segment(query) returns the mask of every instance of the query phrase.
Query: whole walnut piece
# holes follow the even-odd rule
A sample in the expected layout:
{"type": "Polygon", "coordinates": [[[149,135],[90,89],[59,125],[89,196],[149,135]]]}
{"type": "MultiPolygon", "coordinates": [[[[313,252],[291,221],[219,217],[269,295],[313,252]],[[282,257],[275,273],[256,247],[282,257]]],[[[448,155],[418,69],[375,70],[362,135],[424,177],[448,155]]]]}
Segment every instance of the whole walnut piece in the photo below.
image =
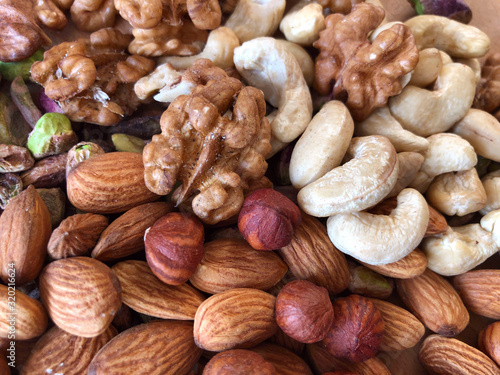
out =
{"type": "Polygon", "coordinates": [[[492,113],[498,118],[500,118],[500,53],[496,53],[488,56],[481,70],[481,79],[479,84],[477,87],[473,105],[473,107],[492,113]]]}
{"type": "Polygon", "coordinates": [[[238,79],[228,77],[222,69],[214,67],[211,61],[206,59],[198,59],[187,72],[195,76],[198,84],[189,95],[181,95],[175,99],[161,117],[162,134],[153,136],[152,142],[145,147],[143,153],[146,186],[156,194],[165,195],[170,193],[177,180],[182,184],[173,192],[172,199],[177,205],[193,197],[191,206],[195,214],[206,223],[213,224],[229,218],[238,213],[243,203],[245,190],[249,188],[253,181],[261,180],[267,168],[265,158],[270,151],[270,125],[265,116],[266,105],[261,91],[252,87],[244,87],[238,79]],[[234,103],[232,114],[229,110],[234,103]]]}
{"type": "Polygon", "coordinates": [[[326,29],[319,33],[321,38],[312,45],[321,51],[315,62],[315,75],[314,88],[322,95],[329,95],[333,91],[333,98],[345,101],[355,121],[361,121],[367,118],[374,109],[385,105],[389,97],[399,94],[402,89],[402,77],[413,70],[418,61],[419,55],[415,40],[409,28],[401,24],[396,24],[378,34],[371,44],[368,39],[368,34],[378,27],[386,14],[382,8],[368,3],[363,3],[354,6],[352,12],[346,16],[339,14],[331,14],[325,19],[326,29]]]}

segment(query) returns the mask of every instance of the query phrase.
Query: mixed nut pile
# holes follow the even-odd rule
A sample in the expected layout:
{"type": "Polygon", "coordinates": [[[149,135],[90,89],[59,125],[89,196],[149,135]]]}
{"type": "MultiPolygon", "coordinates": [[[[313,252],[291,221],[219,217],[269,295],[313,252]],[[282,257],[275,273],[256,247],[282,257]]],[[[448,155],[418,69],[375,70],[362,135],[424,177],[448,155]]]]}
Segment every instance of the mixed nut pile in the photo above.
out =
{"type": "MultiPolygon", "coordinates": [[[[418,15],[404,22],[388,22],[379,0],[0,0],[0,374],[500,374],[500,55],[489,54],[490,41],[485,33],[469,25],[471,10],[461,1],[442,1],[455,6],[441,6],[434,13],[418,15]],[[54,44],[72,26],[79,36],[54,44]]],[[[411,1],[419,13],[433,13],[428,1],[411,1]]]]}

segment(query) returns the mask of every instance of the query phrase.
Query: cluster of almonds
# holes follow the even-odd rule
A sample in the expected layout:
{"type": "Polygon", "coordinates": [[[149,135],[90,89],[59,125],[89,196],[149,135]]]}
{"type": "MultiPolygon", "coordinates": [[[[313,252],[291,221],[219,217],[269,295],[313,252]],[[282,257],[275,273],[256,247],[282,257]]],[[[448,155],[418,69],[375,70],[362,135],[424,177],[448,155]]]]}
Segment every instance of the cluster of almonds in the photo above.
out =
{"type": "Polygon", "coordinates": [[[494,263],[500,247],[500,172],[500,130],[499,55],[489,55],[482,69],[477,59],[489,52],[489,38],[478,29],[440,16],[418,16],[403,22],[386,23],[384,8],[375,0],[298,1],[285,15],[286,1],[144,0],[41,0],[24,9],[19,0],[1,0],[0,5],[4,38],[0,40],[0,73],[11,82],[9,95],[0,94],[0,291],[0,373],[35,374],[329,374],[500,374],[500,270],[494,263]],[[50,47],[36,63],[29,59],[39,47],[52,43],[41,27],[65,28],[67,9],[76,27],[93,34],[50,47]],[[8,304],[12,283],[16,286],[15,305],[8,304]],[[287,40],[271,37],[279,28],[287,40]],[[15,312],[15,331],[8,319],[15,312]],[[317,50],[315,62],[306,50],[317,50]]]}

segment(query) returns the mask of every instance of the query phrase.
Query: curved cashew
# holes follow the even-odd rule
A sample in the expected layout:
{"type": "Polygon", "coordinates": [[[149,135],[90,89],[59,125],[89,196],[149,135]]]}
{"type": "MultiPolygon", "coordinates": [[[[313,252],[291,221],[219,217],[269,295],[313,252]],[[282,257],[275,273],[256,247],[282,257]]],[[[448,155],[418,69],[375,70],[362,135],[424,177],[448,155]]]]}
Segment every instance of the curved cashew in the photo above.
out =
{"type": "Polygon", "coordinates": [[[489,257],[497,252],[498,248],[494,241],[491,233],[484,229],[478,224],[471,224],[459,227],[451,227],[443,234],[433,237],[424,238],[420,246],[428,258],[428,268],[437,273],[444,276],[451,276],[461,274],[469,271],[485,261],[489,257]]]}
{"type": "Polygon", "coordinates": [[[391,112],[404,128],[420,136],[427,136],[445,131],[464,116],[470,108],[475,94],[475,79],[473,70],[463,64],[451,63],[443,66],[432,91],[409,85],[404,88],[400,95],[389,98],[389,107],[391,112]]]}
{"type": "Polygon", "coordinates": [[[380,136],[369,136],[365,137],[353,138],[346,155],[350,160],[342,166],[335,168],[316,181],[306,186],[300,190],[297,197],[299,205],[306,213],[318,217],[324,217],[340,213],[347,213],[361,211],[378,203],[392,190],[396,183],[398,175],[398,161],[395,149],[387,138],[380,136]]]}
{"type": "Polygon", "coordinates": [[[465,65],[470,67],[473,71],[475,75],[476,85],[480,83],[481,77],[481,64],[477,58],[473,58],[467,59],[455,58],[455,62],[464,64],[465,65]]]}
{"type": "Polygon", "coordinates": [[[297,44],[289,41],[285,40],[278,39],[277,41],[281,44],[290,52],[294,55],[301,69],[305,79],[308,86],[312,86],[314,79],[314,62],[310,55],[304,48],[297,44]]]}
{"type": "Polygon", "coordinates": [[[235,9],[224,26],[231,28],[238,37],[241,43],[263,36],[269,36],[275,33],[283,17],[286,4],[286,0],[240,0],[235,9]]]}
{"type": "Polygon", "coordinates": [[[486,192],[483,186],[475,168],[460,172],[453,172],[447,173],[437,176],[427,190],[426,197],[431,205],[446,215],[453,216],[453,215],[462,216],[478,211],[483,208],[487,200],[486,192]]]}
{"type": "Polygon", "coordinates": [[[442,69],[443,63],[439,49],[433,48],[427,48],[419,51],[419,61],[414,70],[411,77],[409,84],[415,86],[419,87],[424,88],[428,86],[436,80],[439,74],[442,69]]]}
{"type": "Polygon", "coordinates": [[[493,211],[500,209],[500,170],[498,170],[488,174],[482,178],[482,183],[486,193],[487,198],[486,203],[480,211],[481,214],[485,215],[493,211]]]}
{"type": "Polygon", "coordinates": [[[396,184],[387,197],[391,197],[396,196],[404,189],[410,185],[410,184],[415,178],[424,161],[423,155],[417,152],[401,152],[397,154],[398,158],[399,171],[396,184]]]}
{"type": "Polygon", "coordinates": [[[278,108],[278,112],[271,124],[272,135],[282,142],[290,142],[302,134],[312,117],[312,101],[309,89],[304,79],[301,69],[294,56],[275,39],[268,37],[260,37],[244,43],[234,51],[234,60],[236,68],[248,84],[263,91],[266,99],[271,105],[278,108]]]}
{"type": "Polygon", "coordinates": [[[468,141],[474,148],[477,154],[500,163],[500,123],[494,116],[482,110],[476,109],[470,109],[467,113],[451,130],[453,133],[457,134],[468,141]]]}
{"type": "Polygon", "coordinates": [[[428,147],[428,141],[424,138],[416,135],[411,132],[404,129],[401,125],[392,115],[388,107],[382,107],[374,110],[370,116],[364,121],[356,123],[355,132],[356,136],[381,135],[387,137],[394,146],[397,152],[411,151],[420,152],[425,151],[428,147]]]}
{"type": "Polygon", "coordinates": [[[204,49],[200,54],[191,56],[170,56],[159,58],[157,63],[169,63],[176,69],[188,69],[198,58],[205,58],[209,59],[217,66],[223,69],[232,68],[234,65],[233,59],[234,49],[240,45],[239,40],[235,33],[230,29],[226,27],[220,27],[210,32],[204,49]]]}
{"type": "Polygon", "coordinates": [[[489,51],[490,45],[490,39],[486,34],[477,28],[472,26],[463,24],[445,17],[430,15],[422,15],[408,19],[405,23],[411,30],[416,40],[417,46],[420,50],[425,48],[434,47],[444,51],[453,57],[468,58],[482,57],[489,51]]]}
{"type": "Polygon", "coordinates": [[[309,46],[319,38],[319,32],[325,27],[323,11],[323,7],[319,4],[313,3],[309,0],[302,0],[297,3],[283,18],[279,26],[280,30],[284,35],[286,39],[304,46],[309,46]]]}
{"type": "Polygon", "coordinates": [[[440,54],[443,66],[444,65],[449,64],[454,62],[450,56],[446,53],[440,50],[440,54]]]}
{"type": "Polygon", "coordinates": [[[496,210],[490,212],[481,218],[480,223],[481,227],[492,234],[492,238],[497,247],[500,247],[500,210],[496,210]],[[499,226],[495,226],[497,221],[499,221],[499,226]]]}
{"type": "Polygon", "coordinates": [[[365,212],[360,212],[345,214],[339,214],[329,217],[327,224],[328,234],[333,244],[341,251],[365,263],[373,265],[386,264],[398,261],[413,251],[423,239],[429,220],[429,213],[428,206],[423,196],[417,191],[413,189],[405,189],[397,196],[397,207],[388,215],[375,215],[365,212]]]}
{"type": "Polygon", "coordinates": [[[293,150],[291,158],[289,171],[292,184],[295,188],[299,189],[315,181],[340,164],[344,155],[348,148],[354,131],[354,124],[349,111],[345,105],[339,101],[330,101],[323,106],[319,113],[315,115],[305,131],[297,142],[293,150]]]}
{"type": "MultiPolygon", "coordinates": [[[[173,68],[171,64],[166,63],[157,66],[153,72],[137,81],[134,86],[134,90],[139,99],[144,100],[160,90],[160,94],[154,97],[156,100],[162,102],[171,102],[171,95],[164,97],[161,93],[161,89],[167,88],[170,93],[172,86],[181,81],[182,73],[173,68]]],[[[182,93],[188,94],[193,87],[192,86],[185,90],[181,90],[182,93]]],[[[176,94],[179,94],[178,90],[176,90],[176,94]]]]}

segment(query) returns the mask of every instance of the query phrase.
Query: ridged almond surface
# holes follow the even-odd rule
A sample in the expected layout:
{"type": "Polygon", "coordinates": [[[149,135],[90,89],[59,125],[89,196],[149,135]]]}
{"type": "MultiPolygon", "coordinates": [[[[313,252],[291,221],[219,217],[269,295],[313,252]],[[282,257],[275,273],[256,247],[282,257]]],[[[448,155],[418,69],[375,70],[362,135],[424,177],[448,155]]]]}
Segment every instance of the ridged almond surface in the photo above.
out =
{"type": "Polygon", "coordinates": [[[15,332],[15,340],[26,340],[37,337],[43,334],[47,328],[48,320],[47,314],[42,304],[38,301],[30,297],[18,290],[15,290],[15,296],[12,294],[13,290],[9,293],[9,287],[0,284],[0,337],[7,338],[14,340],[14,338],[9,337],[12,319],[15,319],[15,332]]]}
{"type": "Polygon", "coordinates": [[[361,262],[363,265],[385,276],[402,279],[411,278],[422,274],[427,267],[428,261],[426,255],[420,250],[417,248],[400,260],[395,262],[382,265],[372,265],[361,262]]]}
{"type": "Polygon", "coordinates": [[[58,327],[74,335],[85,337],[94,337],[99,335],[107,329],[121,305],[121,288],[119,280],[109,267],[97,260],[86,257],[74,257],[54,261],[44,268],[40,276],[39,283],[40,295],[50,317],[58,327]]]}
{"type": "Polygon", "coordinates": [[[243,288],[236,288],[211,296],[200,305],[196,313],[194,325],[194,338],[196,343],[200,348],[211,351],[221,351],[236,348],[250,348],[262,342],[276,333],[278,326],[275,320],[275,312],[274,308],[276,298],[270,294],[257,289],[243,288]]]}
{"type": "Polygon", "coordinates": [[[173,375],[188,374],[191,369],[201,356],[202,350],[195,345],[193,338],[193,322],[181,321],[155,321],[133,327],[121,333],[105,345],[94,358],[89,367],[87,375],[128,375],[132,374],[163,375],[173,375]]]}
{"type": "Polygon", "coordinates": [[[147,189],[144,180],[144,168],[141,154],[129,152],[113,152],[100,155],[86,160],[77,165],[67,176],[67,192],[70,202],[80,210],[88,212],[105,214],[123,212],[141,204],[156,200],[158,196],[147,189]]]}
{"type": "Polygon", "coordinates": [[[289,245],[282,248],[278,251],[290,270],[297,278],[311,281],[317,285],[325,287],[332,294],[337,294],[346,289],[349,283],[350,276],[346,259],[343,253],[336,249],[328,236],[326,228],[319,220],[311,216],[302,213],[302,220],[300,225],[295,228],[292,240],[289,245]]]}
{"type": "Polygon", "coordinates": [[[458,340],[451,338],[447,338],[437,335],[431,335],[425,339],[419,353],[419,359],[426,369],[434,374],[453,375],[500,375],[500,370],[493,361],[480,351],[458,340]]]}
{"type": "Polygon", "coordinates": [[[389,302],[377,299],[370,299],[376,306],[380,312],[385,323],[385,327],[380,348],[381,351],[401,351],[415,346],[423,336],[425,332],[425,327],[416,317],[406,310],[389,302]]]}
{"type": "Polygon", "coordinates": [[[122,302],[137,312],[164,319],[187,320],[194,320],[195,314],[198,307],[205,299],[203,295],[191,286],[185,283],[177,286],[168,285],[159,280],[153,273],[148,265],[146,261],[131,260],[118,263],[111,268],[118,278],[122,288],[122,302]]]}
{"type": "Polygon", "coordinates": [[[66,375],[82,375],[87,374],[87,370],[90,363],[99,350],[110,340],[117,334],[116,329],[111,326],[104,332],[100,335],[93,338],[85,338],[72,335],[64,331],[57,327],[54,327],[44,334],[38,341],[25,365],[23,366],[21,375],[43,375],[59,373],[66,375]]]}
{"type": "Polygon", "coordinates": [[[270,343],[263,343],[251,349],[251,350],[261,355],[266,361],[271,363],[275,367],[277,374],[284,375],[311,375],[313,374],[307,363],[301,358],[289,350],[278,345],[270,343]]]}
{"type": "Polygon", "coordinates": [[[154,202],[140,205],[131,209],[124,213],[110,224],[102,233],[92,253],[93,258],[103,261],[110,261],[122,258],[131,255],[144,249],[144,235],[147,229],[153,225],[157,220],[168,213],[172,210],[172,204],[164,202],[154,202]]]}
{"type": "Polygon", "coordinates": [[[266,290],[270,288],[283,278],[286,273],[288,268],[278,255],[270,251],[264,251],[254,250],[246,241],[237,239],[226,238],[224,239],[218,239],[204,244],[204,255],[194,274],[191,276],[190,281],[195,287],[205,292],[215,294],[229,289],[238,288],[252,288],[266,290]]]}
{"type": "Polygon", "coordinates": [[[422,275],[409,279],[396,279],[397,290],[399,295],[405,304],[414,315],[428,328],[434,332],[444,336],[452,336],[456,335],[465,329],[469,322],[469,314],[460,297],[451,284],[442,277],[428,269],[422,275]]]}
{"type": "Polygon", "coordinates": [[[47,246],[51,233],[51,223],[50,214],[46,205],[34,187],[30,185],[16,197],[12,198],[0,217],[0,277],[6,285],[12,270],[8,264],[14,264],[16,286],[21,286],[35,279],[41,271],[46,256],[47,246]]]}
{"type": "Polygon", "coordinates": [[[478,342],[478,346],[480,350],[486,354],[492,359],[500,366],[500,321],[496,321],[488,326],[479,333],[478,342]]]}
{"type": "Polygon", "coordinates": [[[476,314],[497,320],[500,320],[500,269],[486,269],[471,271],[454,277],[453,282],[454,285],[468,309],[476,314]]]}

